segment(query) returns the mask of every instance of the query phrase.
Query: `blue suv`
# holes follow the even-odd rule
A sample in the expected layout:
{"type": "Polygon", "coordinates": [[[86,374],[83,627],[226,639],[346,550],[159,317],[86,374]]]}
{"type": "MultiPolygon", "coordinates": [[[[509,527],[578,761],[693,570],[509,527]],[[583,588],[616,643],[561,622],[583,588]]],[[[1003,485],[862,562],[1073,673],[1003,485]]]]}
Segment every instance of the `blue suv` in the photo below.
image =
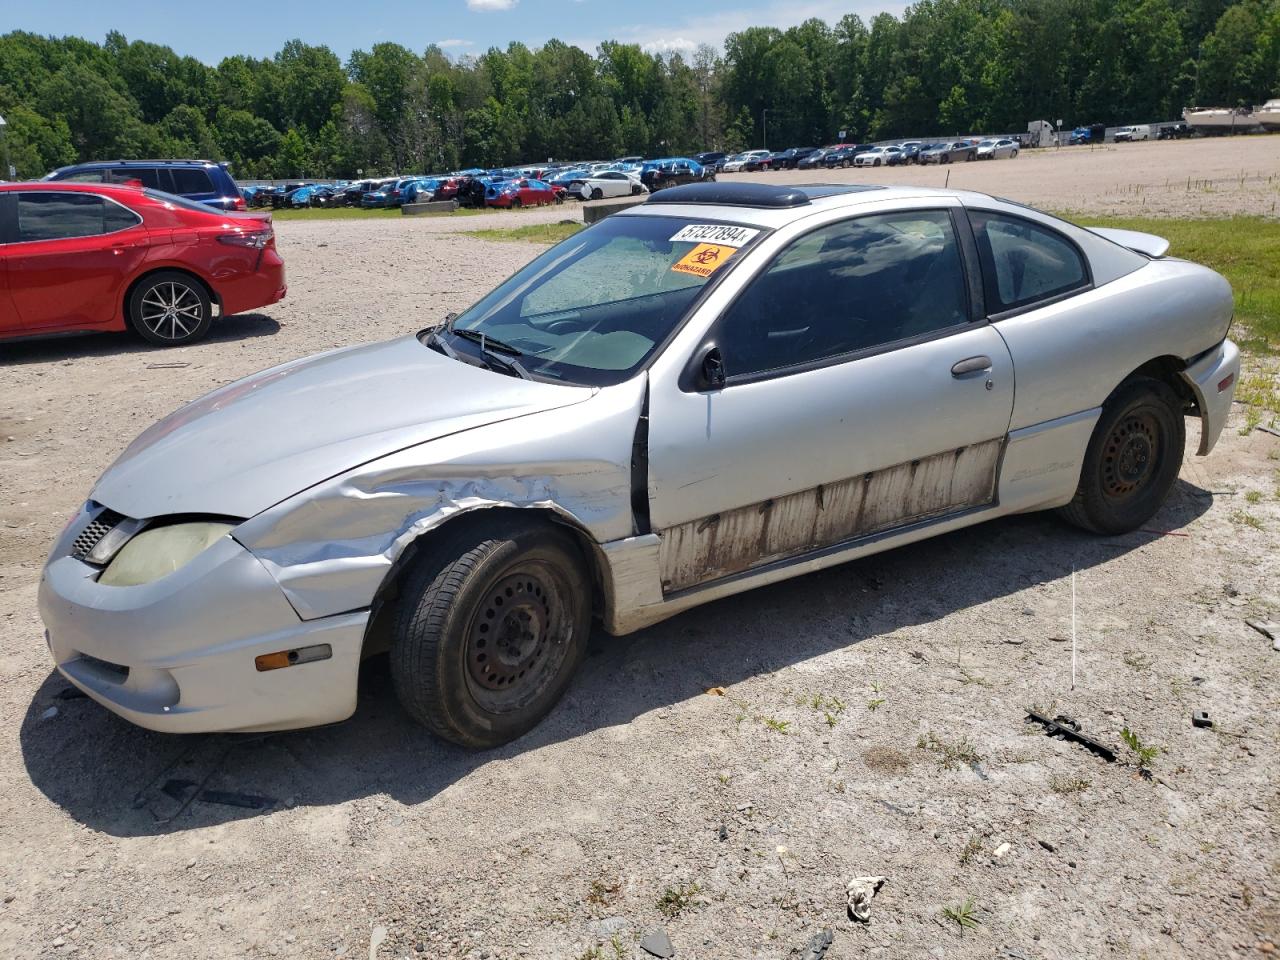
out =
{"type": "Polygon", "coordinates": [[[89,162],[58,168],[44,177],[46,181],[125,183],[138,180],[144,187],[173,194],[223,210],[243,210],[247,207],[238,186],[227,168],[227,164],[203,160],[118,160],[89,162]]]}

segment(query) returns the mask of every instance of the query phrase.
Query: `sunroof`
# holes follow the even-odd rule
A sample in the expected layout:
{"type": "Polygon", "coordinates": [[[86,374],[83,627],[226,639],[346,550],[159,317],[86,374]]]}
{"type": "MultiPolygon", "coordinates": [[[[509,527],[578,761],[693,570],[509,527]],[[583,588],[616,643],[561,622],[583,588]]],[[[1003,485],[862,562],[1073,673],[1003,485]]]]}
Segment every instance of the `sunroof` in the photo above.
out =
{"type": "Polygon", "coordinates": [[[791,208],[807,205],[811,200],[843,194],[882,189],[878,186],[858,184],[820,184],[780,185],[751,182],[712,182],[685,185],[663,189],[649,197],[648,204],[700,204],[765,208],[791,208]]]}

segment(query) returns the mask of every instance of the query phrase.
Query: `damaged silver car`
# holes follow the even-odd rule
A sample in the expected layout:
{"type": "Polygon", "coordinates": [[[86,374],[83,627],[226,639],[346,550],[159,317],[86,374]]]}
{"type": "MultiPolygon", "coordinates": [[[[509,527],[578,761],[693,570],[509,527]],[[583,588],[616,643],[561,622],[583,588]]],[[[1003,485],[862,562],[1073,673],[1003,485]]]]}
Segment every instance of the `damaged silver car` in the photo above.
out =
{"type": "Polygon", "coordinates": [[[1224,426],[1238,369],[1229,285],[1213,271],[1166,255],[1167,243],[1151,235],[1079,227],[1015,203],[971,193],[908,188],[715,184],[671,188],[552,247],[461,315],[419,334],[289,362],[213,392],[143,432],[107,471],[54,547],[41,581],[40,606],[56,667],[87,695],[135,723],[162,731],[266,731],[340,721],[353,713],[361,658],[388,650],[395,688],[407,711],[438,735],[469,747],[492,747],[526,732],[557,703],[582,657],[593,621],[620,635],[717,598],[1010,513],[1058,508],[1069,521],[1106,536],[1136,529],[1158,510],[1180,471],[1187,416],[1199,418],[1199,454],[1208,454],[1224,426]]]}

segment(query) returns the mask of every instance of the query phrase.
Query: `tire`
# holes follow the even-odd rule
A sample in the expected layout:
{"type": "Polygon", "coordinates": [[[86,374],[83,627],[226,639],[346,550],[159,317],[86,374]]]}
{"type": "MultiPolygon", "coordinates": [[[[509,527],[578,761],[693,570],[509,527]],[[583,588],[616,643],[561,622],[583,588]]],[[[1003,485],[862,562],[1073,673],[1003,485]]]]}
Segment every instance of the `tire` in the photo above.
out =
{"type": "Polygon", "coordinates": [[[877,159],[873,161],[873,167],[877,167],[881,166],[881,160],[877,159]]]}
{"type": "Polygon", "coordinates": [[[191,343],[203,338],[210,328],[212,316],[211,300],[205,286],[189,274],[169,269],[146,276],[131,292],[127,305],[130,326],[146,341],[156,346],[177,346],[191,343]]]}
{"type": "Polygon", "coordinates": [[[1015,149],[1011,152],[1010,157],[1012,159],[1016,159],[1018,155],[1018,151],[1019,150],[1015,149]]]}
{"type": "Polygon", "coordinates": [[[849,166],[849,161],[846,159],[841,161],[841,168],[846,170],[849,166]]]}
{"type": "Polygon", "coordinates": [[[512,209],[520,209],[523,205],[523,201],[518,197],[516,197],[511,200],[510,207],[512,209]]]}
{"type": "Polygon", "coordinates": [[[1106,402],[1087,449],[1077,491],[1071,503],[1059,510],[1062,517],[1072,524],[1096,533],[1115,536],[1140,528],[1159,510],[1176,480],[1182,463],[1185,443],[1185,425],[1181,400],[1168,384],[1148,378],[1136,378],[1121,385],[1106,402]]]}
{"type": "Polygon", "coordinates": [[[394,619],[390,666],[397,697],[411,716],[441,738],[471,749],[489,749],[508,742],[531,730],[558,703],[585,653],[589,635],[591,586],[577,546],[568,533],[554,527],[505,520],[485,523],[479,528],[469,526],[420,559],[404,582],[394,619]]]}
{"type": "Polygon", "coordinates": [[[592,189],[591,196],[591,200],[597,200],[602,199],[603,195],[602,189],[597,187],[592,189]]]}
{"type": "Polygon", "coordinates": [[[633,184],[631,188],[631,195],[634,196],[640,195],[643,189],[638,185],[633,184]]]}

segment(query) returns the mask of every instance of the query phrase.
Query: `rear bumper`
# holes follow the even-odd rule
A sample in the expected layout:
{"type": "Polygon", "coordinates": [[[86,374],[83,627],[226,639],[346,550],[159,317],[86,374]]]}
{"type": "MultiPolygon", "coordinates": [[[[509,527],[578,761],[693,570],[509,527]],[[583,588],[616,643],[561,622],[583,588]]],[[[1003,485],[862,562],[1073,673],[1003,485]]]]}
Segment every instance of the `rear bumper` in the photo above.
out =
{"type": "Polygon", "coordinates": [[[224,316],[251,311],[280,301],[287,294],[287,287],[284,263],[274,250],[264,250],[262,261],[256,272],[247,273],[217,281],[216,289],[224,316]]]}
{"type": "Polygon", "coordinates": [[[1181,374],[1195,395],[1201,413],[1202,427],[1198,455],[1207,455],[1213,448],[1221,434],[1230,413],[1234,392],[1240,373],[1240,355],[1237,346],[1228,338],[1220,344],[1192,362],[1181,374]]]}
{"type": "Polygon", "coordinates": [[[91,698],[131,722],[148,729],[177,733],[281,730],[336,722],[350,717],[356,706],[356,688],[367,610],[310,621],[300,620],[269,573],[248,551],[228,536],[174,573],[151,583],[132,587],[107,587],[95,581],[96,569],[66,555],[49,562],[39,587],[39,606],[50,651],[60,674],[91,698]],[[261,673],[255,666],[256,656],[326,643],[332,651],[327,658],[261,673]]]}

